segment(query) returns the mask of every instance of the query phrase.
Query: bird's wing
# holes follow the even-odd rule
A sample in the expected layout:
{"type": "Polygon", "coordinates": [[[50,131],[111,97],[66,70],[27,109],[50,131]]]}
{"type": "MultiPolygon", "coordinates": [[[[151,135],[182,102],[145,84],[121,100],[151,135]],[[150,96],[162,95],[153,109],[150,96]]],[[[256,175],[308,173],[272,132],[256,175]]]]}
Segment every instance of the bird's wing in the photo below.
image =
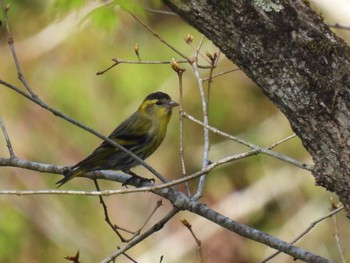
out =
{"type": "MultiPolygon", "coordinates": [[[[140,116],[137,112],[132,115],[126,120],[117,127],[108,137],[120,145],[129,150],[136,146],[142,145],[144,143],[150,138],[148,132],[152,126],[152,122],[148,117],[140,116]]],[[[78,167],[84,166],[95,165],[101,163],[108,158],[115,154],[120,150],[116,148],[110,144],[104,141],[99,147],[94,150],[92,154],[80,162],[73,166],[73,168],[78,167]]]]}
{"type": "MultiPolygon", "coordinates": [[[[132,115],[126,120],[117,127],[109,136],[110,139],[123,146],[124,148],[129,149],[136,145],[143,144],[149,137],[149,131],[152,126],[152,121],[148,118],[136,112],[132,115]]],[[[100,147],[110,147],[115,148],[115,147],[104,141],[100,147]]]]}

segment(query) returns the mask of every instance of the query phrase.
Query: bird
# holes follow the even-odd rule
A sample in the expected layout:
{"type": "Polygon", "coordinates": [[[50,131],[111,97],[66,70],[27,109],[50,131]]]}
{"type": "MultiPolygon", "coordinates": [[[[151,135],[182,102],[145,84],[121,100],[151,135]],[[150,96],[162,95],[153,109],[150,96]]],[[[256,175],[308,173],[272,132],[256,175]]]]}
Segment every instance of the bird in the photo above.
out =
{"type": "MultiPolygon", "coordinates": [[[[110,139],[122,146],[136,155],[143,160],[150,156],[161,144],[166,134],[168,124],[172,114],[172,109],[180,104],[174,102],[168,94],[158,91],[148,95],[143,101],[136,111],[128,118],[119,125],[108,137],[110,139]]],[[[59,187],[74,178],[88,172],[100,170],[120,170],[127,174],[137,177],[130,169],[138,165],[138,161],[123,151],[104,141],[87,157],[73,166],[64,173],[64,178],[56,183],[59,187]]]]}

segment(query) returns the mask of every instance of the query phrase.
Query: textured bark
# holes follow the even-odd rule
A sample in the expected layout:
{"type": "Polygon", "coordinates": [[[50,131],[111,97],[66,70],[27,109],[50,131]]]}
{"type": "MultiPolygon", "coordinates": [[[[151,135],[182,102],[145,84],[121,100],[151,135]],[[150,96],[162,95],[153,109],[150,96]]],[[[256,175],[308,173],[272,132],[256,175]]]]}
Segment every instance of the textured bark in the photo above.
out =
{"type": "Polygon", "coordinates": [[[289,120],[294,131],[301,139],[305,147],[313,158],[315,165],[313,173],[317,184],[337,194],[345,206],[349,217],[350,213],[350,87],[350,69],[349,65],[350,51],[349,47],[324,24],[322,18],[308,5],[307,1],[295,0],[234,0],[228,1],[200,0],[163,0],[171,9],[214,42],[226,56],[238,65],[263,91],[284,114],[289,120]]]}

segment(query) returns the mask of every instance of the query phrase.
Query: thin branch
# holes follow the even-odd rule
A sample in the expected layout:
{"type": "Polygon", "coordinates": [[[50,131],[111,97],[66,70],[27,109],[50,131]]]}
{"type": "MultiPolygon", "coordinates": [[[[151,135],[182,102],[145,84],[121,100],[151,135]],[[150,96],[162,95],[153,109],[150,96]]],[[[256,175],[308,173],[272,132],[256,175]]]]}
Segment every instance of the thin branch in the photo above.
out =
{"type": "MultiPolygon", "coordinates": [[[[310,224],[308,228],[306,228],[303,232],[290,242],[290,244],[294,244],[295,243],[303,237],[309,232],[319,223],[323,221],[328,218],[329,218],[343,210],[345,208],[342,206],[332,211],[326,215],[316,220],[310,224]]],[[[275,252],[275,253],[261,261],[260,263],[265,263],[267,262],[282,252],[280,251],[275,252]]]]}
{"type": "MultiPolygon", "coordinates": [[[[212,79],[216,78],[221,76],[232,72],[238,71],[241,69],[237,68],[235,68],[233,69],[227,70],[213,75],[211,78],[212,79]]],[[[203,78],[203,81],[207,81],[210,79],[208,78],[203,78]]]]}
{"type": "Polygon", "coordinates": [[[130,15],[145,28],[150,32],[164,44],[169,48],[179,55],[180,56],[189,62],[191,62],[189,58],[181,52],[171,45],[166,41],[155,31],[141,20],[136,16],[133,13],[129,12],[130,15]]]}
{"type": "MultiPolygon", "coordinates": [[[[171,65],[173,69],[173,70],[177,73],[179,82],[179,88],[180,102],[179,107],[180,117],[179,138],[179,151],[180,159],[182,170],[182,177],[184,178],[186,175],[186,169],[184,157],[183,136],[183,118],[181,115],[182,112],[184,112],[183,107],[183,94],[182,77],[185,70],[185,69],[180,68],[176,60],[172,58],[171,65]]],[[[185,188],[188,196],[190,196],[191,195],[189,187],[187,181],[185,183],[185,188]]]]}
{"type": "MultiPolygon", "coordinates": [[[[209,97],[207,101],[207,98],[205,96],[203,85],[203,81],[199,73],[197,65],[198,59],[198,54],[200,54],[200,50],[203,44],[204,39],[204,35],[203,35],[196,51],[196,54],[194,62],[192,64],[193,71],[195,76],[197,80],[198,87],[201,98],[202,104],[203,118],[203,122],[204,124],[209,125],[208,107],[208,103],[209,97]]],[[[203,146],[203,155],[202,170],[206,168],[208,166],[209,162],[209,152],[210,148],[209,135],[209,131],[208,129],[204,127],[203,130],[204,145],[203,146]]],[[[197,190],[193,197],[196,201],[197,200],[202,197],[206,174],[203,174],[199,179],[197,190]]]]}
{"type": "Polygon", "coordinates": [[[278,141],[267,148],[268,149],[270,150],[287,141],[297,136],[295,135],[297,134],[293,134],[289,136],[287,136],[287,137],[283,139],[278,141]]]}
{"type": "Polygon", "coordinates": [[[155,213],[163,204],[162,200],[161,199],[157,201],[156,204],[150,214],[146,219],[142,226],[141,226],[137,232],[140,233],[144,228],[149,221],[155,213]]]}
{"type": "MultiPolygon", "coordinates": [[[[135,263],[139,263],[133,259],[128,255],[125,253],[121,253],[132,262],[135,263]]],[[[121,249],[119,248],[121,247],[117,246],[118,249],[121,249]]]]}
{"type": "Polygon", "coordinates": [[[197,245],[200,257],[200,262],[204,262],[203,257],[202,249],[201,244],[201,242],[197,237],[194,232],[192,228],[192,226],[185,218],[181,218],[181,221],[184,226],[188,229],[195,241],[197,245]]]}
{"type": "Polygon", "coordinates": [[[10,158],[14,158],[17,156],[15,156],[13,148],[9,137],[4,123],[0,115],[0,124],[2,131],[4,135],[5,140],[10,154],[10,158]]]}
{"type": "MultiPolygon", "coordinates": [[[[114,61],[114,64],[103,70],[97,72],[96,75],[101,75],[103,74],[114,67],[120,64],[130,64],[147,65],[158,65],[171,64],[171,62],[167,61],[145,61],[137,60],[139,61],[122,60],[117,58],[113,58],[112,61],[114,61]]],[[[179,63],[188,63],[188,61],[186,60],[180,60],[176,62],[179,63]]]]}
{"type": "Polygon", "coordinates": [[[236,137],[221,131],[211,126],[205,124],[199,120],[190,115],[185,112],[182,114],[188,119],[202,126],[204,126],[213,132],[213,133],[218,134],[225,137],[229,139],[237,142],[250,148],[254,150],[255,154],[260,153],[262,153],[271,156],[275,158],[289,163],[294,165],[298,167],[309,171],[313,171],[313,165],[306,164],[287,156],[270,150],[248,142],[236,137]]]}
{"type": "MultiPolygon", "coordinates": [[[[195,51],[195,55],[194,56],[196,61],[198,62],[198,56],[199,56],[204,60],[210,65],[210,61],[209,61],[208,57],[205,56],[200,53],[200,50],[203,44],[205,37],[206,36],[202,35],[201,39],[197,47],[194,46],[192,42],[193,40],[193,36],[189,34],[185,40],[188,45],[195,51]]],[[[209,67],[210,69],[210,66],[209,67]]]]}
{"type": "Polygon", "coordinates": [[[122,254],[142,241],[154,233],[160,230],[173,216],[177,214],[179,210],[177,208],[173,208],[169,213],[158,222],[152,226],[149,230],[138,236],[132,240],[127,244],[123,247],[115,251],[108,257],[102,260],[100,263],[106,263],[113,262],[115,258],[122,254]]]}
{"type": "MultiPolygon", "coordinates": [[[[102,205],[105,217],[105,220],[107,223],[117,235],[120,239],[122,242],[126,242],[127,240],[121,235],[117,229],[110,220],[108,212],[107,206],[104,201],[102,196],[100,194],[99,196],[100,204],[102,205]]],[[[97,191],[100,192],[101,192],[97,181],[95,178],[94,181],[93,179],[97,191]]]]}
{"type": "MultiPolygon", "coordinates": [[[[192,64],[193,69],[197,82],[201,98],[202,103],[203,119],[204,140],[203,155],[202,170],[207,168],[206,167],[208,166],[209,162],[209,152],[210,148],[209,137],[209,131],[207,127],[205,126],[208,126],[208,117],[207,104],[207,100],[205,96],[203,85],[203,82],[199,74],[199,73],[196,60],[192,64]]],[[[197,190],[193,198],[197,200],[202,197],[203,187],[204,189],[205,178],[205,174],[203,174],[200,178],[197,188],[197,190]]]]}
{"type": "Polygon", "coordinates": [[[3,0],[1,0],[2,4],[2,8],[5,22],[6,26],[6,30],[7,34],[8,44],[11,50],[11,53],[17,70],[18,76],[18,77],[25,87],[32,97],[36,97],[36,95],[32,90],[28,84],[22,72],[18,58],[15,50],[14,43],[9,24],[8,19],[8,15],[7,15],[10,8],[10,6],[9,4],[5,5],[5,1],[3,0]]]}

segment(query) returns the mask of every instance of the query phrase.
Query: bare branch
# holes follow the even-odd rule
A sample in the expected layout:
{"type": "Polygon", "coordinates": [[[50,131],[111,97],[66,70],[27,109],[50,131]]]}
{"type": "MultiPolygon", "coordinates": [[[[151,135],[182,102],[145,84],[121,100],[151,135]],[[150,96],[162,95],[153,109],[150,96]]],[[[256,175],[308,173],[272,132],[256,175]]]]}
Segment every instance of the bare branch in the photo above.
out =
{"type": "Polygon", "coordinates": [[[171,45],[166,41],[155,31],[141,20],[136,16],[133,13],[129,12],[130,15],[145,28],[150,32],[164,44],[169,48],[186,60],[189,62],[190,62],[190,59],[185,55],[181,52],[171,45]]]}
{"type": "Polygon", "coordinates": [[[160,230],[173,216],[177,214],[179,210],[175,208],[173,208],[170,212],[146,232],[136,237],[123,247],[114,252],[108,257],[101,261],[100,263],[104,263],[113,262],[114,259],[125,252],[129,249],[142,241],[154,233],[160,230]]]}
{"type": "Polygon", "coordinates": [[[9,3],[6,7],[4,0],[1,0],[3,13],[6,26],[7,35],[8,43],[10,47],[12,56],[17,70],[18,76],[18,77],[25,87],[32,97],[36,98],[36,95],[32,90],[25,79],[21,69],[20,65],[15,49],[14,44],[13,37],[12,37],[7,15],[10,8],[9,3]]]}
{"type": "MultiPolygon", "coordinates": [[[[171,62],[167,61],[145,61],[137,60],[139,61],[122,60],[117,58],[113,58],[112,61],[114,61],[114,64],[103,70],[97,72],[96,75],[101,75],[103,74],[114,67],[120,64],[128,64],[145,65],[158,65],[171,64],[171,62]]],[[[181,61],[177,61],[177,63],[188,63],[188,61],[186,60],[179,60],[181,61]]]]}
{"type": "Polygon", "coordinates": [[[13,148],[9,137],[4,123],[0,115],[0,124],[2,131],[4,135],[5,140],[10,154],[10,158],[14,158],[17,156],[15,156],[13,148]]]}
{"type": "MultiPolygon", "coordinates": [[[[209,152],[210,148],[209,137],[209,131],[207,128],[209,120],[208,121],[207,100],[205,96],[203,85],[203,82],[199,74],[199,73],[196,60],[192,64],[193,69],[195,77],[196,77],[202,103],[203,118],[204,136],[203,158],[202,167],[202,169],[206,169],[209,163],[209,152]]],[[[202,175],[204,176],[201,176],[198,184],[197,191],[194,196],[194,199],[197,200],[202,197],[202,194],[204,186],[205,178],[205,174],[202,175]]]]}
{"type": "MultiPolygon", "coordinates": [[[[225,75],[232,72],[238,71],[241,69],[237,68],[232,69],[228,70],[227,70],[213,75],[211,78],[212,79],[225,75]]],[[[209,81],[209,77],[207,78],[203,78],[203,81],[209,81]]]]}
{"type": "Polygon", "coordinates": [[[293,134],[289,136],[287,136],[287,137],[283,139],[278,141],[267,148],[268,149],[270,150],[287,141],[297,136],[295,135],[297,134],[293,134]]]}
{"type": "MultiPolygon", "coordinates": [[[[180,98],[179,109],[180,114],[179,141],[180,146],[179,144],[180,159],[182,170],[182,177],[186,177],[186,169],[184,157],[183,136],[183,118],[181,114],[184,110],[183,109],[183,94],[182,77],[185,70],[185,69],[180,68],[176,60],[172,58],[171,65],[173,69],[176,73],[177,73],[179,82],[179,94],[180,98]]],[[[185,187],[186,191],[189,196],[191,195],[189,187],[186,180],[185,185],[185,187]]]]}
{"type": "Polygon", "coordinates": [[[287,162],[305,170],[311,171],[313,170],[313,166],[308,164],[306,164],[292,158],[276,152],[269,150],[269,148],[263,148],[257,145],[248,142],[231,135],[221,131],[213,127],[206,125],[202,122],[196,119],[188,114],[184,112],[183,115],[190,120],[198,124],[206,127],[210,130],[215,133],[223,136],[229,139],[237,142],[250,148],[256,153],[253,154],[262,153],[268,155],[280,160],[287,162]]]}
{"type": "Polygon", "coordinates": [[[181,220],[182,224],[188,229],[195,241],[197,245],[201,261],[201,262],[205,262],[203,260],[203,255],[202,251],[201,242],[197,237],[194,232],[192,228],[192,226],[186,219],[182,217],[181,220]]]}
{"type": "MultiPolygon", "coordinates": [[[[290,244],[293,244],[299,240],[303,237],[309,232],[319,223],[323,221],[328,218],[329,218],[343,210],[345,208],[342,206],[336,209],[324,216],[318,219],[311,223],[309,227],[303,231],[303,232],[290,242],[290,244]]],[[[282,252],[278,251],[260,262],[261,263],[265,263],[267,262],[282,252]]]]}
{"type": "MultiPolygon", "coordinates": [[[[126,242],[127,240],[121,235],[117,229],[117,226],[113,225],[113,223],[111,222],[109,217],[107,205],[106,205],[102,196],[103,195],[99,195],[100,205],[101,203],[104,212],[105,218],[105,220],[107,223],[117,235],[120,239],[122,242],[126,242]]],[[[94,179],[94,183],[97,191],[101,193],[100,188],[96,179],[94,179]]]]}

